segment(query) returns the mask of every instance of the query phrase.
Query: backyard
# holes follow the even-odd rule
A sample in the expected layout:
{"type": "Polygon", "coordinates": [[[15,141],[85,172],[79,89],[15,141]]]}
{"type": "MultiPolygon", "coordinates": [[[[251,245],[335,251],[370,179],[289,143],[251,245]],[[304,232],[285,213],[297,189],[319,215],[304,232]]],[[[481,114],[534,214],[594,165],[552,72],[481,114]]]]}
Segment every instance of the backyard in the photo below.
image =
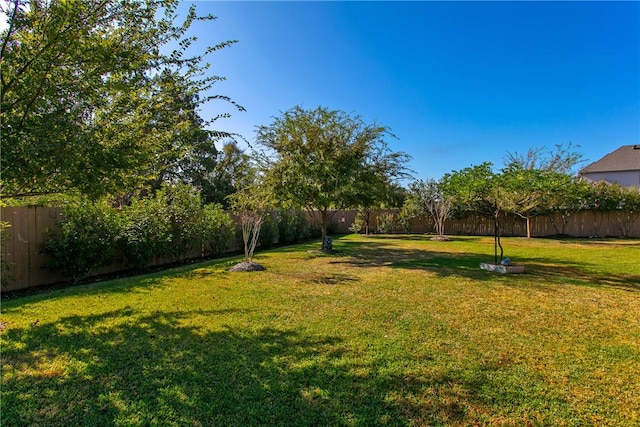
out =
{"type": "Polygon", "coordinates": [[[3,301],[0,318],[2,370],[0,423],[4,426],[134,425],[223,426],[426,425],[527,425],[640,425],[640,241],[628,239],[542,239],[502,238],[506,256],[527,269],[524,275],[499,275],[480,270],[480,262],[493,262],[493,237],[456,237],[450,242],[434,242],[423,236],[348,235],[334,239],[334,254],[318,253],[318,241],[259,253],[254,259],[268,269],[264,272],[232,273],[227,270],[241,258],[226,258],[148,275],[47,291],[3,301]]]}

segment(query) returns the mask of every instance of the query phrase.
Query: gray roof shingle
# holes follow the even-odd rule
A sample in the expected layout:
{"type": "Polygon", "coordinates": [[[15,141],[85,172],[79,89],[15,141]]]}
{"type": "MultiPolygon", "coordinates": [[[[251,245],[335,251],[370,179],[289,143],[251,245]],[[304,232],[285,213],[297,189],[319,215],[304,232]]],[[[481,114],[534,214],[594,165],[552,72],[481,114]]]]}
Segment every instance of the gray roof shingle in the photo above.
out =
{"type": "Polygon", "coordinates": [[[581,170],[579,174],[598,172],[609,172],[635,170],[640,170],[640,145],[627,145],[621,147],[614,151],[606,155],[599,160],[590,164],[581,170]]]}

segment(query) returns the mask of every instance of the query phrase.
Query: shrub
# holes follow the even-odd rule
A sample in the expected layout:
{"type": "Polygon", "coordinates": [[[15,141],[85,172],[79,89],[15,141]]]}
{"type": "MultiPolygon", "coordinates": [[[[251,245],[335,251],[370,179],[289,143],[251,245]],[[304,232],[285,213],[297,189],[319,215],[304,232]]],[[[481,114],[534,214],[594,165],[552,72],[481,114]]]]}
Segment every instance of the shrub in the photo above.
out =
{"type": "Polygon", "coordinates": [[[156,196],[165,206],[165,212],[168,222],[170,237],[170,248],[169,252],[173,257],[175,261],[186,257],[195,249],[201,246],[200,229],[202,225],[202,202],[200,194],[192,187],[183,183],[179,183],[175,185],[164,185],[156,196]]]}
{"type": "Polygon", "coordinates": [[[234,235],[234,225],[230,217],[222,208],[220,204],[206,204],[203,208],[201,231],[201,237],[203,244],[204,254],[211,256],[221,256],[227,249],[230,241],[234,235]]]}
{"type": "Polygon", "coordinates": [[[278,220],[276,215],[272,214],[266,214],[264,220],[260,229],[260,233],[258,239],[261,249],[267,249],[272,248],[278,237],[278,220]]]}
{"type": "Polygon", "coordinates": [[[383,213],[378,216],[377,221],[377,232],[383,234],[391,233],[394,226],[394,215],[389,213],[383,213]]]}
{"type": "Polygon", "coordinates": [[[121,213],[122,223],[118,240],[120,251],[127,266],[133,268],[142,268],[148,266],[155,257],[167,256],[170,252],[171,234],[165,207],[163,200],[156,198],[146,198],[132,201],[131,205],[124,207],[121,213]]]}
{"type": "Polygon", "coordinates": [[[290,244],[299,242],[306,239],[308,234],[306,217],[305,213],[299,210],[295,210],[291,211],[280,211],[278,224],[279,240],[280,244],[290,244]]]}
{"type": "Polygon", "coordinates": [[[317,224],[312,222],[308,222],[305,228],[305,230],[303,240],[307,240],[319,238],[322,236],[322,232],[321,227],[317,224]]]}
{"type": "Polygon", "coordinates": [[[123,225],[120,238],[120,248],[128,267],[141,268],[149,265],[155,257],[172,256],[176,260],[188,256],[190,252],[201,249],[199,255],[218,256],[224,253],[233,234],[233,225],[229,216],[216,203],[203,206],[199,195],[187,186],[182,184],[175,186],[166,186],[153,197],[133,201],[131,205],[123,209],[123,225]]]}
{"type": "Polygon", "coordinates": [[[409,220],[407,216],[403,215],[398,215],[390,213],[384,213],[380,214],[377,220],[377,229],[378,233],[384,234],[399,233],[407,232],[409,225],[409,220]]]}
{"type": "Polygon", "coordinates": [[[410,227],[410,222],[411,216],[402,210],[398,213],[398,214],[396,218],[396,233],[409,233],[410,227]]]}
{"type": "Polygon", "coordinates": [[[149,266],[155,258],[170,256],[175,260],[183,259],[190,255],[199,256],[203,255],[218,256],[226,251],[234,232],[234,224],[228,214],[223,211],[220,205],[212,204],[203,206],[200,195],[192,188],[184,184],[166,185],[152,197],[134,200],[119,211],[109,206],[106,202],[94,203],[83,201],[68,204],[65,208],[64,217],[56,233],[49,231],[43,250],[52,257],[45,267],[69,277],[75,282],[84,279],[99,267],[114,262],[116,252],[121,255],[127,267],[139,269],[149,266]]]}
{"type": "Polygon", "coordinates": [[[119,233],[119,226],[116,211],[105,202],[95,202],[83,201],[67,205],[64,210],[64,218],[59,227],[59,232],[54,233],[47,229],[48,238],[43,245],[43,251],[51,256],[50,261],[46,263],[45,267],[51,270],[69,277],[75,283],[85,278],[99,267],[110,264],[113,260],[116,249],[116,237],[119,233]]]}
{"type": "Polygon", "coordinates": [[[366,223],[365,217],[363,213],[360,211],[358,211],[351,226],[349,227],[349,231],[356,234],[360,233],[364,230],[366,223]]]}
{"type": "Polygon", "coordinates": [[[338,220],[334,219],[331,219],[327,225],[327,233],[328,235],[332,235],[336,233],[339,226],[339,224],[338,220]]]}

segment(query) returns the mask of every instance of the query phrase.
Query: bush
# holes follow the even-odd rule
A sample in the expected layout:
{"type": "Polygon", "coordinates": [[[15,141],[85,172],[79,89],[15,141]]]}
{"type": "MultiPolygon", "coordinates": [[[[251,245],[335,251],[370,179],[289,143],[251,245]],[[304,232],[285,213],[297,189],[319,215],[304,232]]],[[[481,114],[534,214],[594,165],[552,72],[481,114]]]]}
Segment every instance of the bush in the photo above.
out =
{"type": "Polygon", "coordinates": [[[77,282],[87,277],[99,267],[114,262],[116,253],[120,254],[128,268],[140,269],[148,266],[157,258],[172,256],[176,261],[191,256],[219,256],[226,251],[234,232],[234,225],[229,215],[223,211],[220,205],[212,204],[203,206],[200,195],[184,183],[173,186],[165,186],[152,197],[133,200],[130,205],[116,211],[105,202],[95,203],[84,201],[67,204],[64,211],[64,220],[60,223],[58,233],[49,232],[43,250],[52,257],[45,267],[62,274],[77,282]]]}
{"type": "Polygon", "coordinates": [[[43,251],[51,256],[51,260],[44,266],[53,272],[60,273],[71,278],[74,283],[84,279],[99,267],[113,263],[116,247],[116,237],[119,233],[119,226],[116,211],[105,202],[94,203],[86,201],[68,204],[64,210],[65,219],[60,223],[59,232],[54,234],[47,230],[48,238],[43,245],[43,251]]]}
{"type": "Polygon", "coordinates": [[[174,185],[164,185],[156,196],[165,205],[165,214],[168,222],[170,237],[170,248],[169,252],[176,261],[185,258],[195,249],[201,247],[201,230],[203,213],[201,196],[194,188],[182,183],[174,185]]]}
{"type": "Polygon", "coordinates": [[[320,238],[322,235],[322,231],[320,226],[312,222],[308,222],[306,228],[305,226],[305,230],[303,240],[307,240],[320,238]]]}
{"type": "Polygon", "coordinates": [[[224,253],[233,234],[233,225],[229,216],[216,204],[202,205],[200,196],[187,186],[182,184],[175,186],[165,186],[152,198],[134,200],[131,205],[123,209],[123,226],[119,240],[120,248],[128,267],[139,268],[147,266],[157,257],[172,256],[177,260],[185,257],[197,249],[202,249],[198,255],[218,256],[224,253]]]}
{"type": "Polygon", "coordinates": [[[327,234],[330,235],[336,234],[337,230],[338,230],[339,224],[338,220],[333,219],[329,221],[329,222],[327,225],[327,234]]]}
{"type": "Polygon", "coordinates": [[[2,275],[0,278],[0,286],[4,288],[8,286],[8,281],[11,277],[7,272],[11,267],[11,263],[7,262],[5,258],[5,250],[4,243],[5,239],[9,236],[7,229],[11,227],[11,224],[5,221],[0,221],[0,244],[2,247],[0,253],[0,272],[2,275]]]}
{"type": "Polygon", "coordinates": [[[288,244],[297,243],[308,238],[307,235],[309,234],[307,225],[306,216],[304,212],[298,210],[296,211],[280,211],[278,224],[279,240],[280,244],[288,244]]]}
{"type": "Polygon", "coordinates": [[[388,234],[403,233],[408,231],[409,225],[409,220],[407,216],[403,215],[397,215],[390,213],[384,213],[380,214],[377,220],[377,232],[383,234],[388,234]]]}
{"type": "Polygon", "coordinates": [[[366,222],[364,214],[360,211],[358,211],[351,226],[350,225],[349,230],[353,233],[359,234],[359,233],[363,232],[364,228],[365,228],[366,222]]]}
{"type": "Polygon", "coordinates": [[[204,254],[211,256],[219,256],[225,253],[228,247],[230,241],[234,235],[234,225],[230,217],[222,208],[220,204],[206,204],[203,208],[201,231],[201,237],[203,245],[204,254]]]}
{"type": "Polygon", "coordinates": [[[156,198],[147,198],[132,201],[131,205],[124,207],[121,213],[122,223],[118,240],[120,251],[127,266],[133,268],[142,268],[150,265],[154,258],[169,255],[172,238],[163,200],[156,198]]]}
{"type": "Polygon", "coordinates": [[[378,216],[377,221],[377,226],[376,228],[378,233],[385,234],[390,233],[394,226],[394,215],[387,213],[383,213],[378,216]]]}
{"type": "Polygon", "coordinates": [[[275,243],[278,237],[278,220],[276,216],[272,214],[266,214],[264,220],[260,229],[260,233],[258,237],[258,241],[261,249],[268,249],[272,247],[275,243]]]}
{"type": "Polygon", "coordinates": [[[396,233],[409,233],[410,227],[410,223],[411,215],[408,214],[402,210],[398,213],[398,214],[396,218],[396,233]]]}

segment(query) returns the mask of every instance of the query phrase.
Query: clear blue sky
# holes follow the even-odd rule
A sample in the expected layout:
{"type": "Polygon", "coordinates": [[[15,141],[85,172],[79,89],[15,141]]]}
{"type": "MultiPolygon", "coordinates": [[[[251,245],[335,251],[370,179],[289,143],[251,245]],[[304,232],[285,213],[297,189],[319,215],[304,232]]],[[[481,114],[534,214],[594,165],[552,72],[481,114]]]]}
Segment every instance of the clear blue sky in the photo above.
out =
{"type": "MultiPolygon", "coordinates": [[[[589,163],[623,145],[640,144],[640,2],[395,2],[217,2],[195,1],[199,13],[211,13],[219,18],[215,22],[201,23],[195,29],[203,43],[215,44],[224,40],[238,39],[239,43],[211,55],[212,72],[228,79],[215,86],[215,93],[229,96],[248,110],[217,122],[216,128],[237,132],[254,141],[256,125],[271,124],[272,118],[298,104],[313,110],[317,105],[361,115],[365,121],[389,126],[398,139],[388,139],[392,149],[412,155],[410,166],[418,179],[439,178],[445,173],[489,161],[500,167],[507,152],[525,153],[529,148],[574,143],[589,163]]],[[[230,108],[215,102],[202,114],[208,116],[230,108]]]]}

